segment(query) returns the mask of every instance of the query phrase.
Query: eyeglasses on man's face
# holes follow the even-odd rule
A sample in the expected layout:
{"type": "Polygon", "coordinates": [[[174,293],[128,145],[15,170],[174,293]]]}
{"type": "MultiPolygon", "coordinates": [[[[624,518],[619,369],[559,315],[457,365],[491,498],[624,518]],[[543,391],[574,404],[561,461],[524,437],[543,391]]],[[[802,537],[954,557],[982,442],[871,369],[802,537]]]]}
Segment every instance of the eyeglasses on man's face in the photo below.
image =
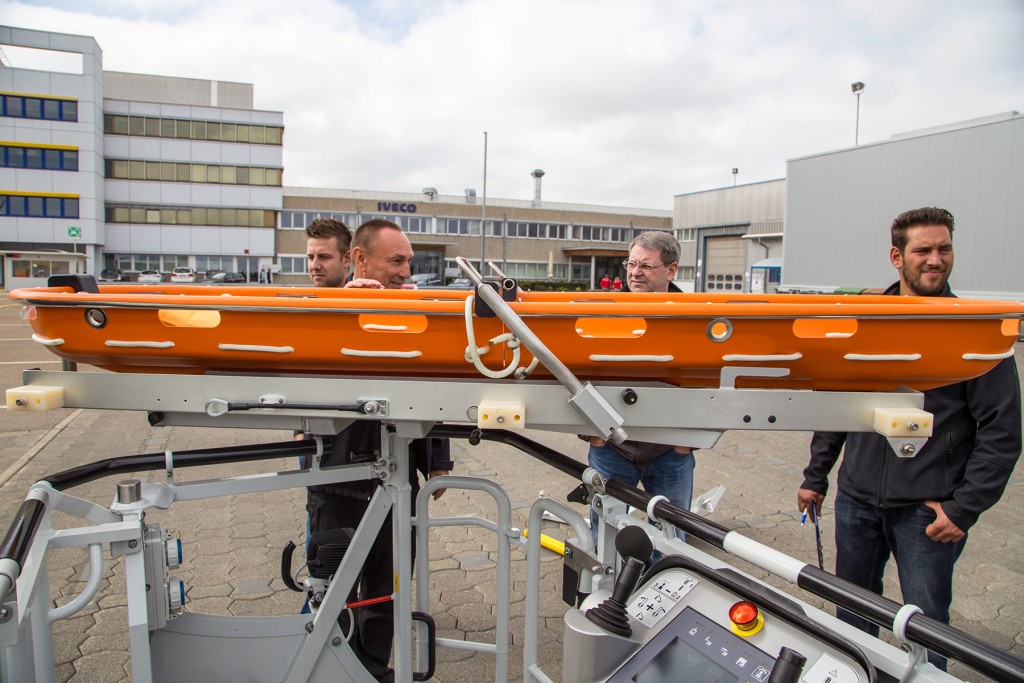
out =
{"type": "Polygon", "coordinates": [[[643,273],[648,273],[670,264],[656,264],[640,263],[630,260],[624,260],[622,263],[623,267],[629,270],[640,269],[643,273]]]}

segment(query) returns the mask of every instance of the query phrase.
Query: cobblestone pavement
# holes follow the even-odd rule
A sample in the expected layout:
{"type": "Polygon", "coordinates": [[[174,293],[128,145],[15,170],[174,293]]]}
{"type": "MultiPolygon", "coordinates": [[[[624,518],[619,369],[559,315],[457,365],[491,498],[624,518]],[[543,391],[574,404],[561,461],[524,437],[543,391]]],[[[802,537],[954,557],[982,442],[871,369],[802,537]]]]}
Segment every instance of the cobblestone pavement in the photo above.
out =
{"type": "MultiPolygon", "coordinates": [[[[286,589],[278,573],[281,550],[289,539],[300,545],[304,535],[304,491],[292,490],[175,504],[170,510],[148,513],[147,520],[181,533],[186,561],[175,573],[189,586],[189,610],[228,615],[293,614],[300,608],[301,596],[286,589]]],[[[287,440],[290,432],[150,426],[144,413],[63,409],[44,413],[0,413],[0,524],[5,528],[32,483],[49,474],[110,456],[287,440]]],[[[712,449],[698,452],[695,492],[724,483],[728,492],[710,519],[806,562],[817,564],[812,526],[800,527],[794,496],[807,458],[808,434],[787,432],[730,432],[712,449]]],[[[976,525],[957,568],[952,625],[1024,657],[1024,528],[1019,521],[1024,511],[1024,465],[1019,464],[1001,502],[976,525]]],[[[444,528],[431,531],[431,609],[441,637],[486,641],[494,637],[494,614],[496,538],[480,528],[444,528]]],[[[81,683],[130,681],[123,564],[106,558],[105,577],[94,600],[77,615],[53,624],[57,680],[81,683]]],[[[576,482],[509,447],[485,442],[477,447],[460,440],[452,443],[457,474],[491,478],[506,487],[513,501],[515,524],[524,528],[530,504],[542,493],[561,500],[576,482]]],[[[21,384],[20,372],[29,366],[56,370],[52,356],[29,340],[30,328],[18,319],[17,308],[0,297],[0,379],[4,389],[21,384]]],[[[542,564],[544,586],[541,602],[540,662],[549,675],[559,678],[564,604],[560,601],[561,562],[553,553],[542,564]]],[[[58,604],[68,601],[84,586],[89,566],[82,550],[58,550],[50,556],[50,592],[58,604]]],[[[484,654],[446,649],[439,651],[437,680],[448,683],[493,679],[493,658],[484,654]]],[[[511,680],[521,679],[525,572],[524,552],[513,550],[511,680]]],[[[481,493],[452,490],[431,506],[435,515],[493,516],[493,505],[481,493]]],[[[294,467],[293,458],[253,465],[208,467],[177,471],[175,480],[184,481],[294,467]]],[[[570,435],[530,432],[528,436],[582,460],[586,457],[583,443],[570,435]]],[[[112,500],[117,476],[78,487],[71,493],[106,505],[112,500]]],[[[739,567],[822,608],[822,601],[737,560],[739,567]]],[[[826,569],[833,565],[831,505],[827,500],[822,519],[826,569]]],[[[893,570],[886,578],[886,595],[898,600],[900,590],[893,570]]],[[[985,680],[957,663],[950,671],[968,681],[985,680]]],[[[552,524],[546,533],[564,539],[566,528],[552,524]]],[[[1024,366],[1024,345],[1016,345],[1018,367],[1024,366]]],[[[163,473],[139,473],[143,480],[158,481],[163,473]]],[[[64,515],[56,514],[57,527],[74,523],[64,515]]]]}

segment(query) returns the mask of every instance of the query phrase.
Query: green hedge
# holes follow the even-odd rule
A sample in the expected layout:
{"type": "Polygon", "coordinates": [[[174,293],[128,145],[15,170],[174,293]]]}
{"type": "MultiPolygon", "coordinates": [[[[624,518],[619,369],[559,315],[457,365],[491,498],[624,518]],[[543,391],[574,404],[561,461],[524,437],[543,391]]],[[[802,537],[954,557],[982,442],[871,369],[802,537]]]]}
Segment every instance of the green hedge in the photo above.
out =
{"type": "Polygon", "coordinates": [[[587,283],[576,281],[546,280],[519,280],[519,287],[524,290],[529,291],[588,291],[587,283]]]}

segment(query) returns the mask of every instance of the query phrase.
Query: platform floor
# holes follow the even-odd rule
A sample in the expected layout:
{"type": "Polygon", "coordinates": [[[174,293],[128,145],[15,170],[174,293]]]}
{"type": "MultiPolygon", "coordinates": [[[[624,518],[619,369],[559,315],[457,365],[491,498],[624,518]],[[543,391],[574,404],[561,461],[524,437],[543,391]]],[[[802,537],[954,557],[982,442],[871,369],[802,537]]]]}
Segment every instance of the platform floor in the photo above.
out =
{"type": "MultiPolygon", "coordinates": [[[[301,546],[304,532],[304,491],[288,491],[179,504],[169,511],[151,513],[147,518],[182,534],[186,562],[177,573],[189,587],[190,609],[218,614],[245,615],[286,614],[299,610],[301,595],[286,590],[278,574],[280,551],[289,539],[301,546]]],[[[31,484],[47,474],[110,456],[286,440],[289,432],[149,426],[143,413],[63,409],[39,414],[0,412],[0,525],[5,529],[31,484]]],[[[713,448],[697,454],[696,493],[722,483],[728,490],[711,519],[806,562],[816,563],[813,527],[800,525],[795,501],[810,434],[788,432],[730,432],[713,448]]],[[[952,625],[1024,657],[1024,471],[1024,464],[1019,464],[1002,500],[972,529],[966,551],[958,564],[952,614],[952,625]]],[[[448,528],[431,532],[431,591],[439,636],[484,640],[493,638],[496,540],[484,530],[448,528]]],[[[83,683],[131,681],[122,564],[108,562],[106,577],[95,600],[83,612],[53,626],[57,680],[83,683]]],[[[452,443],[457,473],[491,478],[506,487],[514,502],[516,523],[524,527],[529,506],[541,494],[563,499],[576,482],[507,446],[485,443],[475,447],[463,441],[452,443]]],[[[20,385],[22,370],[32,367],[59,369],[57,358],[30,340],[31,329],[17,317],[19,307],[0,295],[0,384],[4,389],[20,385]]],[[[561,561],[552,553],[542,565],[548,590],[542,598],[541,664],[552,677],[559,678],[563,605],[560,599],[561,561]]],[[[476,683],[494,676],[490,656],[450,650],[440,652],[436,681],[476,683]]],[[[59,551],[52,558],[51,591],[54,596],[76,594],[85,582],[88,562],[83,551],[59,551]]],[[[520,679],[525,573],[522,552],[513,554],[511,680],[520,679]]],[[[480,494],[452,490],[436,503],[438,515],[481,515],[491,510],[480,494]]],[[[534,432],[527,435],[585,461],[585,444],[572,436],[534,432]]],[[[82,486],[73,492],[105,505],[112,500],[116,481],[112,478],[82,486]]],[[[258,471],[256,466],[203,468],[177,474],[178,481],[258,471]]],[[[832,509],[828,500],[822,518],[826,568],[833,566],[832,509]]],[[[822,601],[771,577],[769,581],[820,607],[822,601]]],[[[950,672],[968,681],[988,680],[954,662],[950,672]]],[[[899,600],[899,584],[892,569],[886,579],[886,595],[899,600]]],[[[1016,358],[1019,370],[1024,370],[1024,344],[1017,343],[1016,358]]],[[[546,533],[564,539],[564,528],[553,525],[546,533]]],[[[739,566],[764,579],[766,573],[738,562],[739,566]]],[[[292,461],[283,459],[276,467],[291,468],[292,461]]]]}

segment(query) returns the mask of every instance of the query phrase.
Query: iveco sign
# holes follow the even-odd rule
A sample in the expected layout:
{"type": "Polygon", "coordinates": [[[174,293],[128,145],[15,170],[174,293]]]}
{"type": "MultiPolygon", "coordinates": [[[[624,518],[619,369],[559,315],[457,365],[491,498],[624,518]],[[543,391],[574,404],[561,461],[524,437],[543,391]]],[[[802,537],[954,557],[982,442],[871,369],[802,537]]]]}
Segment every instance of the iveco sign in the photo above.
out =
{"type": "Polygon", "coordinates": [[[413,213],[417,212],[417,205],[413,203],[382,202],[378,202],[377,207],[377,211],[388,212],[413,213]]]}

